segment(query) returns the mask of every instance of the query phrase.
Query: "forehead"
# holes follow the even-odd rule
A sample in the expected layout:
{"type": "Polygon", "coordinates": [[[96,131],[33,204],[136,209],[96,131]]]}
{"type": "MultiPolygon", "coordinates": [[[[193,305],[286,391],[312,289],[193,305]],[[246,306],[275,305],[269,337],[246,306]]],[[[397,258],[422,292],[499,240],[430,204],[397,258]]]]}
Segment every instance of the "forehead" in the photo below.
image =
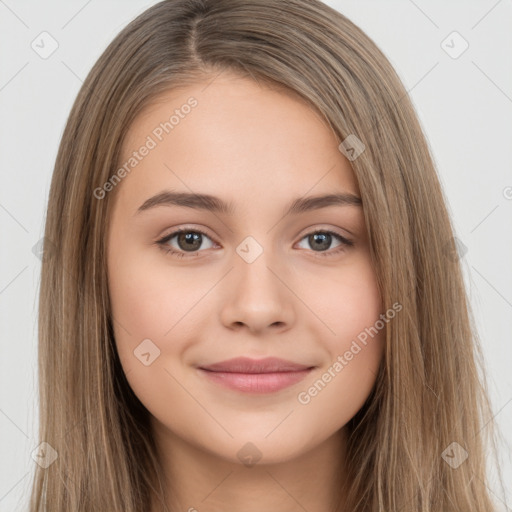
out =
{"type": "Polygon", "coordinates": [[[267,84],[228,74],[221,74],[216,77],[167,91],[156,98],[132,124],[124,140],[119,167],[131,162],[127,176],[122,180],[120,194],[132,202],[156,193],[164,188],[190,192],[199,191],[232,198],[234,202],[247,200],[248,196],[286,201],[290,196],[337,191],[359,193],[357,182],[349,162],[339,150],[336,137],[315,109],[295,93],[267,84]]]}

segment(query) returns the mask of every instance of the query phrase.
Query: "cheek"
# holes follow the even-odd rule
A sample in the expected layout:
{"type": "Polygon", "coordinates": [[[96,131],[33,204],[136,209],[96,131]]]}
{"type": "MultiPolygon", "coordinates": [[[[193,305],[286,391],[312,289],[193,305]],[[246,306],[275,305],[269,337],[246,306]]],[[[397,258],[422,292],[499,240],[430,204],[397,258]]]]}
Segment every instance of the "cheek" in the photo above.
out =
{"type": "Polygon", "coordinates": [[[125,327],[124,333],[119,325],[121,337],[126,338],[126,331],[131,333],[133,344],[142,336],[150,338],[161,339],[170,337],[175,325],[180,321],[180,326],[186,324],[186,315],[204,292],[200,283],[195,281],[193,275],[186,272],[178,272],[173,268],[162,265],[155,265],[154,260],[136,255],[131,256],[127,254],[122,258],[117,260],[116,265],[112,267],[109,276],[110,296],[113,315],[116,321],[125,327]]]}
{"type": "Polygon", "coordinates": [[[322,283],[323,293],[319,294],[317,289],[314,295],[316,303],[318,307],[319,315],[331,332],[332,336],[325,336],[332,350],[344,350],[345,345],[350,345],[351,340],[356,337],[367,328],[373,326],[382,312],[382,303],[375,274],[368,257],[362,257],[346,268],[332,276],[322,283]]]}
{"type": "Polygon", "coordinates": [[[185,289],[181,278],[162,265],[158,266],[136,254],[128,251],[120,257],[116,257],[115,264],[109,267],[109,285],[115,343],[124,372],[131,388],[138,398],[153,415],[157,416],[168,407],[169,403],[181,403],[183,399],[181,388],[171,375],[175,375],[180,383],[185,380],[170,367],[171,374],[166,371],[169,356],[179,358],[188,342],[189,336],[184,332],[187,328],[187,312],[194,297],[188,297],[187,290],[195,287],[189,283],[185,289]]]}
{"type": "Polygon", "coordinates": [[[109,287],[116,347],[125,373],[138,397],[150,396],[152,386],[156,389],[163,389],[162,383],[155,380],[161,378],[168,380],[169,376],[162,372],[164,366],[169,368],[169,361],[174,360],[179,363],[189,346],[194,344],[197,339],[197,332],[210,317],[204,309],[210,302],[202,300],[207,296],[211,301],[212,276],[201,275],[190,268],[177,271],[175,267],[156,262],[153,256],[144,258],[142,254],[128,251],[113,259],[116,263],[109,268],[109,287]],[[150,352],[149,360],[155,360],[146,368],[137,356],[150,352]]]}
{"type": "Polygon", "coordinates": [[[162,296],[163,283],[164,279],[156,268],[138,254],[128,250],[111,252],[109,264],[109,284],[110,298],[116,344],[120,358],[126,373],[138,362],[134,357],[134,351],[144,340],[150,339],[160,351],[162,335],[171,328],[173,323],[172,312],[174,308],[172,302],[172,294],[167,293],[165,300],[162,296]]]}
{"type": "Polygon", "coordinates": [[[328,357],[313,380],[307,384],[315,386],[304,400],[317,396],[315,407],[329,407],[329,403],[339,404],[339,413],[343,415],[349,414],[343,419],[347,420],[359,409],[370,392],[375,380],[382,357],[387,323],[380,318],[383,312],[381,299],[375,274],[368,258],[362,258],[349,269],[344,269],[339,278],[330,280],[319,305],[320,317],[330,331],[321,338],[328,357]]]}

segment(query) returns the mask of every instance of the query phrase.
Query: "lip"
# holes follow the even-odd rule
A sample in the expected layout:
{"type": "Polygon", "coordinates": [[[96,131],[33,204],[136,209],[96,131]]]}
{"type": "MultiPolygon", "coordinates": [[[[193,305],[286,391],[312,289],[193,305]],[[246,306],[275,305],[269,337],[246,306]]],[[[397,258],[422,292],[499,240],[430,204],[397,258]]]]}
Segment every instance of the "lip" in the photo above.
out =
{"type": "Polygon", "coordinates": [[[257,360],[244,357],[239,357],[205,366],[199,367],[199,371],[211,381],[237,391],[249,393],[267,393],[276,392],[292,385],[304,379],[314,367],[272,357],[257,360]]]}

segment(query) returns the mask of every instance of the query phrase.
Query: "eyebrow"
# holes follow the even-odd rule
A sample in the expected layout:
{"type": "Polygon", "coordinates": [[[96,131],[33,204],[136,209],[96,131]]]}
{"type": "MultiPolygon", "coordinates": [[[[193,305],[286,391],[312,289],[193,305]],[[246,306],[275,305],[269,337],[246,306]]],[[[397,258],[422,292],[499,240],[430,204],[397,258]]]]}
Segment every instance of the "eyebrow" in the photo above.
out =
{"type": "MultiPolygon", "coordinates": [[[[178,206],[230,215],[234,215],[235,209],[233,202],[224,202],[221,198],[206,194],[179,192],[173,192],[165,190],[147,199],[136,211],[137,214],[159,206],[178,206]]],[[[300,197],[292,201],[284,215],[294,215],[331,206],[362,206],[362,202],[361,198],[351,193],[337,193],[332,194],[304,197],[300,197]]]]}

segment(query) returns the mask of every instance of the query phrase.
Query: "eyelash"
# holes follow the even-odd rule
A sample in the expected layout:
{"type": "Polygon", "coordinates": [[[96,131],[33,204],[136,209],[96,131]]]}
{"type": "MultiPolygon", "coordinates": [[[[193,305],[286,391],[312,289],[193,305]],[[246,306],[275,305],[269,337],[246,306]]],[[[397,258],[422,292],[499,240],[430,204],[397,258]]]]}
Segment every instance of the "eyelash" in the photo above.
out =
{"type": "MultiPolygon", "coordinates": [[[[180,258],[185,257],[197,257],[201,251],[197,251],[188,253],[177,251],[166,244],[173,238],[181,233],[199,233],[212,240],[210,236],[200,229],[196,228],[192,229],[185,228],[174,231],[155,242],[164,252],[180,258]]],[[[307,237],[319,233],[332,235],[340,241],[341,245],[333,251],[312,251],[321,257],[329,257],[334,256],[350,247],[354,246],[354,242],[344,237],[333,231],[327,230],[317,230],[306,234],[300,239],[302,240],[307,237]]]]}

